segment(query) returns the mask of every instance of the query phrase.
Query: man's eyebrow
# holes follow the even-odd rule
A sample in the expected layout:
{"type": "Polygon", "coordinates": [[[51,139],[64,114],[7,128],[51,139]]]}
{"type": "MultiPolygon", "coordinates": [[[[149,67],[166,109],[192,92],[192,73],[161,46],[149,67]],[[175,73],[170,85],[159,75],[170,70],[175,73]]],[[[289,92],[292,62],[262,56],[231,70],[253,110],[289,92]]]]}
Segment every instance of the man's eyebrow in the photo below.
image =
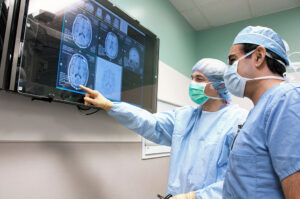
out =
{"type": "Polygon", "coordinates": [[[196,75],[193,76],[195,77],[199,77],[204,78],[204,76],[200,74],[196,74],[196,75]]]}
{"type": "Polygon", "coordinates": [[[236,58],[236,55],[232,54],[230,55],[228,55],[228,60],[235,58],[236,58]]]}

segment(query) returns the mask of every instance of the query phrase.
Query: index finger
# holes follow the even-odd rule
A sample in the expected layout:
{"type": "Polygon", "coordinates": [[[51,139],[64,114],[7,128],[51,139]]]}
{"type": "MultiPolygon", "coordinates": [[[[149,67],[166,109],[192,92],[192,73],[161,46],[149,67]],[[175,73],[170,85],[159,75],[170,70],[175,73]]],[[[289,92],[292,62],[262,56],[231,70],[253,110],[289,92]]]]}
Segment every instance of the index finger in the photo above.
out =
{"type": "Polygon", "coordinates": [[[79,87],[83,90],[90,94],[95,95],[97,92],[91,89],[81,85],[79,87]]]}

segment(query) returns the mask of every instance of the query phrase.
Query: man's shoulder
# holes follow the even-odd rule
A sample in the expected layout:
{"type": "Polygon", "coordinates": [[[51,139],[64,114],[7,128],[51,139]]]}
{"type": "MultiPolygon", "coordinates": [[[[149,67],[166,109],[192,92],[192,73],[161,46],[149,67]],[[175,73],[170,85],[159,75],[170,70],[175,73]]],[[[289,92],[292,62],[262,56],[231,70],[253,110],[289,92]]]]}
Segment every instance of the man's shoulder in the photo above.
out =
{"type": "Polygon", "coordinates": [[[268,96],[268,103],[269,105],[273,105],[280,101],[290,100],[292,98],[299,98],[300,96],[300,84],[298,83],[281,83],[281,84],[274,88],[272,91],[268,96]]]}
{"type": "Polygon", "coordinates": [[[296,103],[300,105],[300,84],[296,83],[282,83],[276,87],[270,92],[266,101],[265,100],[266,112],[269,112],[280,107],[284,107],[289,106],[296,103]]]}
{"type": "Polygon", "coordinates": [[[273,90],[272,94],[275,95],[288,95],[294,92],[297,93],[299,93],[300,91],[300,83],[281,83],[280,85],[273,90]]]}

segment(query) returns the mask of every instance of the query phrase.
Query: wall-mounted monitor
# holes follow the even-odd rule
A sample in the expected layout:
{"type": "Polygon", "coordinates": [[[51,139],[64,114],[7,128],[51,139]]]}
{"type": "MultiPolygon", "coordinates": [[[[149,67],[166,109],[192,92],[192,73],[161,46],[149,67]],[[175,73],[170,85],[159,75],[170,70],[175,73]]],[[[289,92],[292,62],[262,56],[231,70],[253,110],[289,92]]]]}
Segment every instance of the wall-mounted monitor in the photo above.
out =
{"type": "Polygon", "coordinates": [[[26,0],[21,5],[21,10],[24,9],[23,18],[25,19],[22,25],[20,49],[20,60],[16,68],[15,84],[10,85],[11,89],[23,94],[43,99],[50,99],[56,101],[78,104],[82,104],[84,93],[78,86],[82,85],[97,90],[110,100],[127,102],[154,112],[156,107],[159,39],[150,31],[144,27],[138,22],[107,1],[99,0],[70,0],[66,1],[56,0],[47,1],[35,0],[26,0]]]}

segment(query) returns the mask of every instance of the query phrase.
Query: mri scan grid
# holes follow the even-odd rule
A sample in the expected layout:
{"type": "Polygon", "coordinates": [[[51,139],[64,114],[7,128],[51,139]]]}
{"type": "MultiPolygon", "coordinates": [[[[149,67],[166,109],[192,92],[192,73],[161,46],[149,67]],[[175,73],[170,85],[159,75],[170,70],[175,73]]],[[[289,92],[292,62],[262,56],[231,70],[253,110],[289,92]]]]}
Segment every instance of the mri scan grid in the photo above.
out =
{"type": "Polygon", "coordinates": [[[123,85],[126,92],[131,89],[142,89],[144,66],[144,52],[145,47],[143,43],[143,35],[137,31],[129,32],[133,30],[128,23],[97,4],[93,1],[84,1],[83,7],[73,9],[65,12],[63,33],[63,37],[59,62],[57,86],[59,88],[65,89],[76,92],[82,92],[78,85],[84,85],[92,89],[98,90],[106,97],[115,100],[122,100],[123,85]],[[133,39],[138,35],[137,40],[133,39]]]}

